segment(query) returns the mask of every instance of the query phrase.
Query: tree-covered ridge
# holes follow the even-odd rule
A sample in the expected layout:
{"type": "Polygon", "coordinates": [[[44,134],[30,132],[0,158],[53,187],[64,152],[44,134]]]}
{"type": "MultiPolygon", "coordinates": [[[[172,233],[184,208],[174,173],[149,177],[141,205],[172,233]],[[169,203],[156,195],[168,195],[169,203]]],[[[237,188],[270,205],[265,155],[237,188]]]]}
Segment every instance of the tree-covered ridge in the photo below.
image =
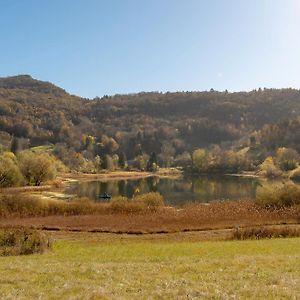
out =
{"type": "Polygon", "coordinates": [[[10,77],[0,78],[0,88],[9,89],[16,89],[29,90],[29,91],[42,93],[51,94],[59,96],[63,96],[67,92],[61,88],[60,88],[49,82],[42,81],[33,79],[30,75],[20,75],[18,76],[14,76],[10,77]]]}
{"type": "MultiPolygon", "coordinates": [[[[100,168],[113,168],[121,164],[124,168],[127,164],[140,168],[146,168],[150,155],[157,154],[157,164],[164,166],[180,165],[185,166],[191,164],[193,151],[199,148],[207,149],[210,159],[215,162],[219,160],[212,157],[226,157],[232,153],[242,153],[257,165],[261,163],[270,155],[275,155],[278,148],[282,147],[291,148],[299,152],[300,130],[300,91],[293,89],[261,89],[248,92],[237,92],[233,93],[216,91],[163,93],[156,92],[125,95],[106,96],[90,100],[74,96],[50,83],[36,80],[27,75],[0,78],[0,151],[9,150],[16,152],[29,148],[51,144],[53,153],[71,168],[96,171],[100,168]]],[[[243,164],[250,165],[242,158],[243,164]]]]}

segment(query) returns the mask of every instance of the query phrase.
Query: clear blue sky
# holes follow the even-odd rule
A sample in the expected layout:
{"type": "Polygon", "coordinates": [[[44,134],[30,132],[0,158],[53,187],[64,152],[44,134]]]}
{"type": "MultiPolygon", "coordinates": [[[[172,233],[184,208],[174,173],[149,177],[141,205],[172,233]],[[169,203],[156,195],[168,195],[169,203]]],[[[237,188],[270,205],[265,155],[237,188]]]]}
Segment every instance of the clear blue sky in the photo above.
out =
{"type": "Polygon", "coordinates": [[[206,90],[212,88],[219,90],[249,90],[260,87],[293,87],[300,88],[300,0],[0,0],[0,76],[23,74],[29,74],[38,79],[50,81],[60,86],[73,94],[88,97],[101,96],[105,94],[126,93],[144,91],[167,91],[206,90]]]}

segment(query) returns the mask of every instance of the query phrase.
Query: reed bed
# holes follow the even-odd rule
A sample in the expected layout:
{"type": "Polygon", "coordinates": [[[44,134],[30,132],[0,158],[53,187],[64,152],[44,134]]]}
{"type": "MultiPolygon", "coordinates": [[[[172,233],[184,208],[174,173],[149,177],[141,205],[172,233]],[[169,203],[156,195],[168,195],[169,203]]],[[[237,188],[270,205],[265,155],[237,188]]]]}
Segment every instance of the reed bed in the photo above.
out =
{"type": "Polygon", "coordinates": [[[0,217],[29,217],[46,216],[61,215],[66,216],[104,214],[126,214],[150,212],[156,212],[161,207],[163,207],[164,203],[163,197],[157,193],[150,193],[138,196],[131,200],[123,197],[117,197],[108,203],[93,202],[86,198],[82,198],[74,200],[68,201],[49,199],[45,199],[38,195],[24,194],[7,194],[0,196],[0,217]]]}
{"type": "Polygon", "coordinates": [[[178,208],[165,206],[163,197],[157,193],[150,193],[138,196],[130,200],[123,197],[117,197],[107,203],[94,202],[84,198],[70,201],[45,198],[34,194],[16,193],[11,195],[6,194],[0,195],[0,227],[12,226],[22,226],[40,228],[70,229],[88,231],[131,233],[138,233],[191,231],[227,228],[276,224],[291,224],[300,222],[300,211],[298,206],[282,207],[261,205],[249,200],[237,201],[216,201],[209,203],[189,203],[182,208],[178,208]]]}
{"type": "Polygon", "coordinates": [[[299,212],[296,208],[272,209],[268,209],[258,206],[252,201],[238,201],[214,202],[208,205],[198,204],[190,204],[181,209],[163,206],[159,206],[153,209],[136,203],[136,204],[123,199],[119,202],[115,202],[104,204],[96,204],[88,201],[82,200],[72,202],[58,201],[44,201],[50,205],[46,208],[35,208],[29,209],[26,203],[22,206],[20,205],[17,210],[12,210],[4,217],[0,218],[0,227],[13,226],[21,226],[59,230],[72,230],[96,232],[131,233],[139,234],[148,233],[166,233],[217,229],[264,225],[277,224],[294,224],[300,221],[300,216],[299,212]],[[61,208],[56,205],[63,205],[61,208]]]}

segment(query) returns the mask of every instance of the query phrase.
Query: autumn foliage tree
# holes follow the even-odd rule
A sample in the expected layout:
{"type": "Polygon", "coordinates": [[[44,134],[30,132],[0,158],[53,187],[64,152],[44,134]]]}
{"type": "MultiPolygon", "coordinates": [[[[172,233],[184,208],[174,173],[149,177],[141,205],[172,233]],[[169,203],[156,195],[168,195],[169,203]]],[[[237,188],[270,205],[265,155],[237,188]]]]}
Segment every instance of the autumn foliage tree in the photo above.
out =
{"type": "Polygon", "coordinates": [[[47,154],[42,153],[40,154],[36,154],[30,151],[25,151],[20,153],[18,157],[20,169],[28,185],[32,185],[39,186],[43,182],[54,178],[56,174],[56,170],[54,160],[54,158],[47,154]]]}

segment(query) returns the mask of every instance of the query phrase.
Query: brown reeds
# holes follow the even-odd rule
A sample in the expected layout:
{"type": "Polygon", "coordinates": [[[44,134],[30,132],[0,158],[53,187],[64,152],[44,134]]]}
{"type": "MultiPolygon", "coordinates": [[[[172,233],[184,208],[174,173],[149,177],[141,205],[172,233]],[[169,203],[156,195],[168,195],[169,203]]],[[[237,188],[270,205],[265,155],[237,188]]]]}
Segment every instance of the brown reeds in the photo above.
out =
{"type": "Polygon", "coordinates": [[[241,228],[236,228],[233,232],[232,239],[238,240],[255,239],[264,239],[279,238],[296,237],[300,237],[300,229],[299,227],[289,226],[282,226],[278,227],[272,226],[274,227],[271,226],[267,227],[263,227],[241,228]]]}
{"type": "Polygon", "coordinates": [[[113,214],[119,213],[124,214],[149,212],[155,212],[164,205],[163,197],[157,193],[150,193],[138,196],[131,200],[123,197],[117,197],[108,203],[94,202],[86,198],[84,198],[68,201],[49,199],[45,199],[38,195],[24,194],[6,194],[0,196],[0,217],[9,217],[13,216],[20,217],[50,216],[55,215],[72,216],[76,215],[113,214]]]}

